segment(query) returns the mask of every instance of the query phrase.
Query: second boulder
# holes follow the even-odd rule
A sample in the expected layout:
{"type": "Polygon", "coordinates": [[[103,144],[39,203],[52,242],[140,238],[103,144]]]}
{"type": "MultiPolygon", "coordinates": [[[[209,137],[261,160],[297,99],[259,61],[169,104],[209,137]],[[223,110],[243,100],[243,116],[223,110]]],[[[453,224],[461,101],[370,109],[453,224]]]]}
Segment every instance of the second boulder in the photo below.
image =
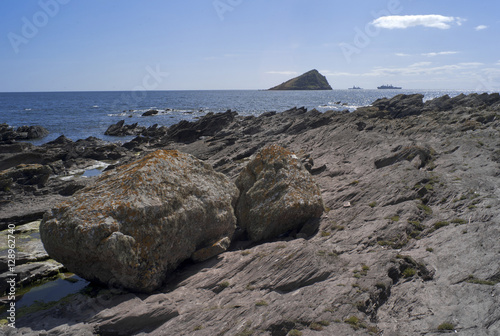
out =
{"type": "Polygon", "coordinates": [[[235,183],[241,192],[236,208],[236,214],[240,227],[246,231],[250,239],[254,241],[260,241],[274,238],[291,230],[298,229],[310,219],[320,217],[324,210],[320,190],[310,173],[304,168],[296,155],[282,147],[274,144],[262,149],[240,174],[235,183]]]}

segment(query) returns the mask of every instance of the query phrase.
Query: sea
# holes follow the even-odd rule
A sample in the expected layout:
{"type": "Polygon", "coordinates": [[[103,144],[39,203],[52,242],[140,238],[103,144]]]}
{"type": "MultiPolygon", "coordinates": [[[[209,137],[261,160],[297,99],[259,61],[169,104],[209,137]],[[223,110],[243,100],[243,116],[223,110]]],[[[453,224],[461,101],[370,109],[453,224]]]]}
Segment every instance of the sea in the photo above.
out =
{"type": "Polygon", "coordinates": [[[304,91],[231,90],[181,91],[134,91],[78,92],[32,92],[0,93],[0,122],[16,128],[25,125],[40,125],[49,130],[50,134],[46,138],[32,141],[36,146],[51,141],[63,134],[74,141],[92,136],[113,142],[125,142],[133,137],[112,137],[103,135],[107,128],[121,120],[125,120],[126,124],[138,123],[143,126],[150,126],[154,124],[161,126],[170,126],[182,120],[194,120],[210,112],[223,112],[230,109],[244,116],[252,115],[256,116],[269,111],[281,112],[294,107],[314,108],[322,112],[330,110],[346,110],[353,111],[359,107],[369,105],[377,99],[385,97],[389,98],[402,93],[407,94],[422,93],[425,101],[445,95],[455,96],[461,93],[469,94],[476,91],[438,90],[352,90],[304,91]],[[159,113],[154,116],[143,117],[142,113],[155,108],[159,113]]]}

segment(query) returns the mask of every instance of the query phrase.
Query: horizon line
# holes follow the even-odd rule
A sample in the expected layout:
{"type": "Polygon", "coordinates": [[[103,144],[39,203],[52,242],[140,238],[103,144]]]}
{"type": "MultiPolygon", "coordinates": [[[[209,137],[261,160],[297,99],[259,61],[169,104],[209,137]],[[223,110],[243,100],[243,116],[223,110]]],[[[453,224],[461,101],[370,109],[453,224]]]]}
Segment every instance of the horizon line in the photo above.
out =
{"type": "MultiPolygon", "coordinates": [[[[305,91],[309,92],[314,91],[346,91],[352,88],[338,89],[334,88],[330,90],[280,90],[258,89],[176,89],[154,90],[143,90],[140,92],[155,92],[190,91],[251,91],[290,92],[305,91]]],[[[86,93],[109,92],[109,93],[116,92],[134,92],[137,90],[52,90],[48,91],[0,91],[0,94],[11,93],[86,93]]],[[[426,90],[441,91],[463,91],[486,92],[499,92],[494,90],[461,89],[454,89],[442,88],[438,89],[420,88],[403,88],[396,91],[422,91],[426,90]]],[[[384,91],[389,91],[391,90],[381,90],[377,88],[362,88],[359,90],[363,90],[384,91]]]]}

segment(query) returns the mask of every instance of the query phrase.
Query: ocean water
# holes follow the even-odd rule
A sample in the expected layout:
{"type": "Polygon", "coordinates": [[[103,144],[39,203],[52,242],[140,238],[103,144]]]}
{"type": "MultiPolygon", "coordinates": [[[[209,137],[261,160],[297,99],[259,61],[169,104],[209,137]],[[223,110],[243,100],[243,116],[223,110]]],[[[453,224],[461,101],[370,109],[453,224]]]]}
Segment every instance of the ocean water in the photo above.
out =
{"type": "Polygon", "coordinates": [[[378,98],[391,97],[401,93],[408,94],[419,93],[424,94],[424,101],[445,95],[455,96],[461,93],[469,94],[474,91],[420,90],[344,90],[322,91],[293,91],[220,90],[216,91],[145,91],[115,92],[41,92],[19,93],[0,93],[0,122],[15,127],[26,125],[39,125],[48,129],[51,134],[43,139],[32,141],[36,144],[41,144],[55,139],[62,134],[73,140],[83,139],[92,136],[111,141],[127,141],[133,137],[120,138],[104,136],[108,126],[124,119],[128,125],[136,122],[144,126],[158,125],[169,126],[183,120],[193,120],[210,112],[223,112],[229,109],[236,111],[241,115],[257,115],[270,111],[280,112],[296,106],[304,106],[310,109],[315,108],[322,112],[329,110],[354,110],[359,107],[369,105],[378,98]],[[159,115],[142,118],[143,113],[150,109],[158,109],[159,115]]]}

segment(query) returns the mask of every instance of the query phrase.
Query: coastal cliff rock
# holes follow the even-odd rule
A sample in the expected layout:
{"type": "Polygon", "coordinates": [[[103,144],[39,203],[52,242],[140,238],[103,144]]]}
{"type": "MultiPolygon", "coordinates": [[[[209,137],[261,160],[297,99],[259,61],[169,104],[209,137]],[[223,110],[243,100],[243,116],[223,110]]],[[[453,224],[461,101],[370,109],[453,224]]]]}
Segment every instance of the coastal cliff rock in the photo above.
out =
{"type": "MultiPolygon", "coordinates": [[[[267,242],[234,241],[228,250],[214,258],[197,263],[187,262],[177,267],[159,291],[148,295],[114,291],[90,285],[83,293],[75,293],[56,303],[44,304],[21,315],[20,308],[15,331],[5,326],[0,329],[10,335],[46,334],[51,335],[186,335],[191,336],[234,335],[282,336],[289,335],[386,335],[442,335],[448,333],[460,335],[489,336],[500,334],[500,311],[497,306],[500,293],[500,188],[500,94],[471,94],[427,100],[422,107],[420,100],[398,97],[395,101],[415,102],[415,108],[406,103],[401,105],[409,114],[394,108],[391,115],[389,109],[367,106],[351,113],[335,111],[320,113],[300,107],[281,113],[270,112],[257,116],[237,116],[219,131],[185,142],[166,137],[150,138],[134,149],[134,157],[162,148],[179,150],[194,155],[234,180],[260,150],[270,144],[278,144],[296,154],[311,173],[319,187],[326,211],[319,219],[317,232],[302,238],[286,233],[267,242]]],[[[224,248],[228,240],[222,239],[206,245],[209,250],[224,248]]],[[[26,207],[32,199],[14,199],[11,206],[26,207]]],[[[23,148],[27,155],[41,149],[37,146],[23,148]]],[[[124,156],[120,164],[125,165],[132,156],[124,156]]],[[[198,255],[205,259],[205,250],[200,248],[198,255]]],[[[191,130],[201,129],[199,124],[191,130]]]]}
{"type": "Polygon", "coordinates": [[[299,76],[289,80],[281,84],[271,88],[268,90],[332,90],[332,88],[328,82],[325,76],[321,75],[318,71],[314,69],[299,76]]]}
{"type": "Polygon", "coordinates": [[[238,219],[238,223],[248,234],[251,240],[260,241],[274,238],[291,230],[297,230],[310,219],[319,218],[323,212],[323,204],[320,191],[309,172],[304,168],[296,155],[282,147],[277,145],[269,145],[262,149],[248,164],[235,181],[241,193],[236,208],[236,215],[238,219]]]}
{"type": "Polygon", "coordinates": [[[110,173],[103,174],[94,184],[77,192],[72,200],[61,203],[45,215],[40,227],[41,238],[49,255],[66,266],[69,270],[88,280],[142,292],[150,292],[158,288],[170,273],[183,261],[187,259],[198,249],[211,245],[222,238],[232,236],[236,223],[233,208],[238,192],[235,186],[222,175],[213,171],[211,167],[188,155],[173,151],[160,151],[152,153],[137,161],[121,167],[110,173]]]}

